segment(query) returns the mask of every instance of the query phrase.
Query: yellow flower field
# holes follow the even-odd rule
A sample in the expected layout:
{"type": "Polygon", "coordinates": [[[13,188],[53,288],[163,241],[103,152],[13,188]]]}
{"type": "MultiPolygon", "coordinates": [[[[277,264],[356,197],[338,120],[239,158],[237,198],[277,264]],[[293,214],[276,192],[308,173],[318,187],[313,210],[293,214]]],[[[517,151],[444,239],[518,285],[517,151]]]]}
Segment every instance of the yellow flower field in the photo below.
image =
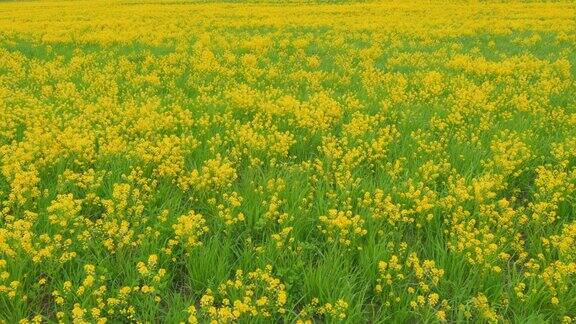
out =
{"type": "Polygon", "coordinates": [[[424,2],[267,2],[233,3],[177,1],[111,0],[0,2],[0,323],[312,323],[529,322],[576,323],[576,3],[428,1],[424,2]]]}

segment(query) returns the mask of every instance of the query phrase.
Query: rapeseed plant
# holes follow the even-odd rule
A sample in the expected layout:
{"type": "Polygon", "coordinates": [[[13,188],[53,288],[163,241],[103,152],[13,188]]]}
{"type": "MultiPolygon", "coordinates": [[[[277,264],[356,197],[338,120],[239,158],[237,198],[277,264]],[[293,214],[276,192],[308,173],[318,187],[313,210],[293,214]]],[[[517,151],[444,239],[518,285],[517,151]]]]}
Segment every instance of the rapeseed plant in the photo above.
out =
{"type": "Polygon", "coordinates": [[[147,322],[190,323],[535,322],[576,322],[576,34],[576,7],[570,1],[540,2],[361,1],[357,3],[291,2],[280,3],[244,2],[148,2],[138,1],[90,1],[2,2],[0,21],[0,323],[86,323],[147,322]]]}

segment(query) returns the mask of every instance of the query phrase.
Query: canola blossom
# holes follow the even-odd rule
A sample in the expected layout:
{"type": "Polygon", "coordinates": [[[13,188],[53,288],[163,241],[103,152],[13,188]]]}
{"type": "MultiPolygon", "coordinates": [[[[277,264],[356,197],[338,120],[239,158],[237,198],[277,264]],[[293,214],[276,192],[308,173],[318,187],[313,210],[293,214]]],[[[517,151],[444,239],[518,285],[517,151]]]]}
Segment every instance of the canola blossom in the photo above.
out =
{"type": "Polygon", "coordinates": [[[463,322],[494,323],[529,322],[576,323],[576,6],[573,2],[473,1],[262,2],[114,1],[0,2],[0,323],[376,323],[463,322]]]}

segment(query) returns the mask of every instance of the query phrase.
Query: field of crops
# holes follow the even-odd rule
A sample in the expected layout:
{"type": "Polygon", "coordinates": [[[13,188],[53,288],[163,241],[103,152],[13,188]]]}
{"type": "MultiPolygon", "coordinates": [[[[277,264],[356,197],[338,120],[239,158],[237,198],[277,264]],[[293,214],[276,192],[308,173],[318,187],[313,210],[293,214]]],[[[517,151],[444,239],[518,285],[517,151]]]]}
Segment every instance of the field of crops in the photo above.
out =
{"type": "Polygon", "coordinates": [[[2,2],[0,10],[0,323],[104,322],[195,323],[277,323],[530,322],[573,323],[576,317],[576,6],[572,1],[551,3],[487,2],[247,3],[142,2],[126,1],[2,2]]]}

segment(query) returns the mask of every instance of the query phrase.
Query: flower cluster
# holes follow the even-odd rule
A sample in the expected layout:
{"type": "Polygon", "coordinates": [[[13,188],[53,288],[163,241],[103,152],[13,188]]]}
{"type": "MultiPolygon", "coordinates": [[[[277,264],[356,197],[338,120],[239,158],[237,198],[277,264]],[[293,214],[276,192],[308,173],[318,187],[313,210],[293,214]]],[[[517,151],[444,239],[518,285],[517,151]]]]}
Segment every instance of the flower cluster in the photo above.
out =
{"type": "Polygon", "coordinates": [[[259,269],[246,273],[242,270],[237,270],[234,277],[219,285],[215,291],[208,289],[204,295],[200,298],[200,304],[199,313],[203,314],[212,321],[221,322],[228,322],[237,321],[243,319],[272,318],[285,313],[286,311],[287,294],[285,285],[277,278],[272,275],[272,266],[266,266],[265,269],[259,269]]]}

